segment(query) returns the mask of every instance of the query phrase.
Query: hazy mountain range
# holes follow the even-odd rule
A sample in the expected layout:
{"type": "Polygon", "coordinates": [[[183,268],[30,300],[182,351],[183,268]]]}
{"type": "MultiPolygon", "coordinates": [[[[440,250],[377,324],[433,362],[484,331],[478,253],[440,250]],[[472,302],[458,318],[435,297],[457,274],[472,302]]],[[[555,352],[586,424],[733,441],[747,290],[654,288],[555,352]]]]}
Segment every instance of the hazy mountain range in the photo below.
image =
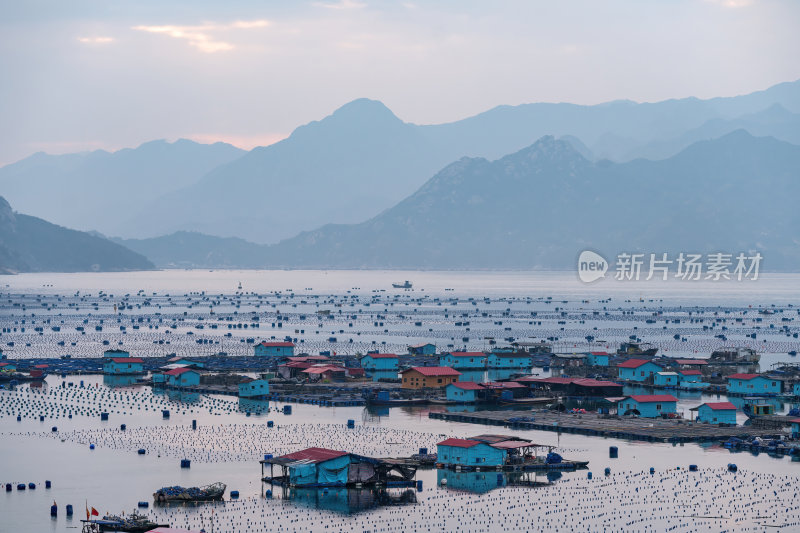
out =
{"type": "Polygon", "coordinates": [[[798,270],[797,210],[789,203],[798,197],[800,126],[800,80],[744,96],[703,100],[692,98],[645,104],[621,101],[591,106],[567,104],[532,104],[499,107],[448,125],[419,125],[403,122],[380,102],[363,99],[349,103],[324,119],[300,127],[282,142],[245,152],[224,144],[204,145],[188,141],[146,143],[137,149],[56,156],[39,154],[0,169],[0,191],[20,210],[80,229],[95,229],[147,257],[160,266],[277,267],[572,268],[577,252],[586,247],[610,253],[627,250],[651,252],[762,250],[767,269],[798,270]]]}
{"type": "Polygon", "coordinates": [[[465,157],[441,170],[416,192],[379,215],[357,225],[326,225],[271,246],[183,233],[156,239],[119,241],[163,265],[336,268],[505,268],[528,269],[574,268],[578,253],[585,248],[599,251],[611,259],[619,252],[669,253],[762,252],[765,269],[796,270],[800,262],[800,241],[796,237],[800,216],[795,204],[800,195],[800,146],[769,138],[756,138],[741,129],[716,140],[699,142],[666,160],[650,161],[641,159],[625,163],[590,162],[568,142],[547,136],[528,147],[495,161],[465,157]],[[209,256],[201,257],[197,250],[212,250],[209,256]]]}
{"type": "Polygon", "coordinates": [[[7,201],[0,196],[0,273],[64,271],[68,272],[89,271],[116,271],[153,269],[154,265],[145,257],[109,240],[84,232],[67,229],[50,223],[38,218],[13,212],[7,201]]]}
{"type": "Polygon", "coordinates": [[[461,157],[482,157],[492,160],[522,149],[545,135],[568,138],[588,159],[624,162],[640,157],[659,159],[670,157],[695,142],[719,137],[738,129],[795,143],[800,141],[800,81],[785,83],[749,95],[705,100],[690,98],[652,103],[617,101],[592,106],[541,103],[497,107],[475,116],[448,124],[416,125],[402,121],[380,102],[364,99],[353,101],[321,120],[297,128],[286,140],[245,153],[225,144],[202,145],[188,141],[147,143],[136,149],[61,156],[36,155],[0,169],[0,190],[18,210],[69,226],[129,238],[153,237],[179,231],[196,231],[224,237],[237,237],[260,243],[274,243],[328,223],[356,223],[371,218],[411,194],[442,168],[461,157]]]}

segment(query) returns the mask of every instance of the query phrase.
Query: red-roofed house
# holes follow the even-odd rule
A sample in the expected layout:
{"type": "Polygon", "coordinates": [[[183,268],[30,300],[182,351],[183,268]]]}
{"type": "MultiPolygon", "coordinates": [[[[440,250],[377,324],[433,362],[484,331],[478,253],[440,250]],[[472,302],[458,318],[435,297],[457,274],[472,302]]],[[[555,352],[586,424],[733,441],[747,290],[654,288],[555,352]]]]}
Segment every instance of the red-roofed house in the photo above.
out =
{"type": "Polygon", "coordinates": [[[200,381],[200,375],[197,371],[187,367],[183,367],[167,371],[163,373],[167,385],[178,387],[194,387],[199,385],[200,381]]]}
{"type": "Polygon", "coordinates": [[[707,402],[691,409],[697,412],[696,421],[711,424],[729,424],[736,425],[736,413],[737,409],[735,405],[730,402],[707,402]]]}
{"type": "Polygon", "coordinates": [[[637,415],[646,418],[657,418],[663,416],[672,416],[676,415],[677,398],[671,395],[634,395],[623,399],[618,404],[618,413],[625,415],[637,415]]]}
{"type": "Polygon", "coordinates": [[[618,374],[620,379],[632,381],[645,382],[652,382],[654,375],[664,369],[660,366],[649,360],[637,359],[630,359],[618,365],[618,374]]]}
{"type": "Polygon", "coordinates": [[[442,388],[447,386],[448,384],[457,382],[461,373],[454,369],[449,367],[437,366],[439,367],[413,367],[405,370],[400,373],[402,378],[402,388],[410,389],[431,388],[442,388]]]}
{"type": "Polygon", "coordinates": [[[783,381],[765,375],[745,373],[732,374],[727,377],[728,385],[728,393],[747,395],[775,395],[783,392],[783,381]]]}
{"type": "Polygon", "coordinates": [[[142,359],[129,357],[113,357],[105,360],[103,366],[103,373],[107,375],[137,375],[145,373],[143,366],[144,362],[142,359]]]}
{"type": "Polygon", "coordinates": [[[263,341],[255,346],[255,356],[278,357],[289,357],[294,355],[295,344],[291,342],[281,341],[263,341]]]}
{"type": "Polygon", "coordinates": [[[310,381],[330,380],[331,381],[344,381],[347,375],[346,367],[341,366],[320,364],[322,365],[314,365],[302,371],[301,373],[306,375],[310,381]]]}

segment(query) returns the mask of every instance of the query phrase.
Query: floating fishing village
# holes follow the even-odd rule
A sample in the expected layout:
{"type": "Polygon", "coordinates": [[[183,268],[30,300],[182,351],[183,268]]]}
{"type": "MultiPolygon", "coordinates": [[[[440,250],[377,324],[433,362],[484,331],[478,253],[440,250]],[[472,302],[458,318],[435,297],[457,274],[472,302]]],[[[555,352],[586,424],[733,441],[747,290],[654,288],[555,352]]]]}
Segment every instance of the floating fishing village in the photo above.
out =
{"type": "Polygon", "coordinates": [[[577,298],[569,291],[557,296],[502,293],[480,298],[443,287],[354,288],[322,294],[312,289],[248,292],[239,283],[232,292],[63,292],[53,287],[3,292],[0,377],[1,480],[6,508],[19,507],[37,530],[132,531],[479,530],[751,530],[800,528],[797,486],[800,464],[800,366],[795,363],[800,316],[794,304],[701,306],[638,298],[577,298]],[[26,461],[31,450],[48,460],[26,461]]]}

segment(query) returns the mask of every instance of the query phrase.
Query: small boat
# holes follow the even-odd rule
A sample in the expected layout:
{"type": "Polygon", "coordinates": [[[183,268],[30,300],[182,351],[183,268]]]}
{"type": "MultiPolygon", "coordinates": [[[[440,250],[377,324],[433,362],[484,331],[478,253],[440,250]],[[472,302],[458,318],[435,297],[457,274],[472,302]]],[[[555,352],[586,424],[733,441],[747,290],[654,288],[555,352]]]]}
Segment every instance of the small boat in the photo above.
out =
{"type": "Polygon", "coordinates": [[[201,487],[189,487],[189,488],[178,486],[164,487],[156,491],[153,495],[156,503],[180,502],[199,501],[208,501],[221,500],[227,486],[224,483],[219,482],[201,487]]]}
{"type": "Polygon", "coordinates": [[[647,356],[651,357],[656,355],[659,349],[648,343],[626,342],[621,344],[620,348],[616,351],[618,355],[635,356],[647,356]]]}
{"type": "Polygon", "coordinates": [[[102,519],[80,520],[84,524],[82,529],[83,533],[108,532],[121,532],[140,533],[150,531],[157,528],[163,527],[168,528],[170,524],[158,524],[152,521],[145,515],[141,515],[135,511],[128,516],[106,515],[102,519]]]}
{"type": "Polygon", "coordinates": [[[409,289],[413,286],[411,282],[407,280],[406,280],[402,283],[392,283],[392,287],[395,288],[405,289],[409,289]]]}

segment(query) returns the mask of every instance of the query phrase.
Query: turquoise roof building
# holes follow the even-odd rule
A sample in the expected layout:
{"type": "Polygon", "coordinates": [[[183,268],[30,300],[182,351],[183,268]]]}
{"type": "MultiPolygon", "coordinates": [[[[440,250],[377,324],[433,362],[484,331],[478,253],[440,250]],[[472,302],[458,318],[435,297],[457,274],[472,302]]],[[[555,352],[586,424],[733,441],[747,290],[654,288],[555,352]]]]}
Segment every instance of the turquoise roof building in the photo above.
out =
{"type": "Polygon", "coordinates": [[[114,357],[105,361],[103,365],[103,373],[107,375],[127,375],[144,374],[143,360],[139,358],[123,357],[114,357]]]}
{"type": "Polygon", "coordinates": [[[293,356],[295,347],[294,343],[286,341],[263,341],[254,347],[254,356],[277,357],[289,357],[293,356]]]}
{"type": "Polygon", "coordinates": [[[680,377],[678,373],[672,372],[663,371],[661,372],[657,372],[654,376],[654,385],[660,387],[667,387],[678,388],[680,381],[680,377]]]}
{"type": "Polygon", "coordinates": [[[468,381],[460,381],[446,385],[446,396],[448,400],[460,403],[473,403],[483,398],[482,397],[481,392],[485,393],[487,389],[480,384],[468,381]]]}

